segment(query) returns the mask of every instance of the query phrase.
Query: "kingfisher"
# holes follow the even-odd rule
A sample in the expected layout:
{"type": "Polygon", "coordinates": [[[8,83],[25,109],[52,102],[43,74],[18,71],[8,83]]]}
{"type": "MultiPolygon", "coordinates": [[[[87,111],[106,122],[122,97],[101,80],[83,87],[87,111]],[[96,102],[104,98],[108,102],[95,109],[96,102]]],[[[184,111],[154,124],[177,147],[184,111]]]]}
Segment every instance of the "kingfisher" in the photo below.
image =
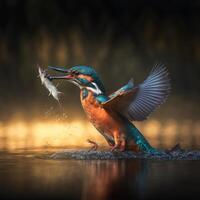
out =
{"type": "MultiPolygon", "coordinates": [[[[135,85],[132,79],[126,84],[112,94],[108,95],[107,96],[105,88],[99,76],[93,67],[87,66],[74,66],[70,68],[60,67],[48,66],[49,70],[54,70],[63,74],[54,76],[47,74],[46,77],[51,81],[55,79],[63,79],[79,87],[80,89],[80,99],[84,110],[90,121],[105,139],[110,147],[112,151],[117,150],[119,151],[132,150],[137,152],[142,151],[148,153],[157,153],[160,151],[149,144],[143,135],[136,127],[133,123],[133,121],[143,121],[158,107],[163,103],[164,103],[168,96],[170,91],[170,82],[168,70],[163,64],[158,64],[153,67],[148,76],[141,84],[135,85]]],[[[98,146],[96,142],[89,140],[87,141],[94,145],[92,148],[96,150],[98,146]]]]}

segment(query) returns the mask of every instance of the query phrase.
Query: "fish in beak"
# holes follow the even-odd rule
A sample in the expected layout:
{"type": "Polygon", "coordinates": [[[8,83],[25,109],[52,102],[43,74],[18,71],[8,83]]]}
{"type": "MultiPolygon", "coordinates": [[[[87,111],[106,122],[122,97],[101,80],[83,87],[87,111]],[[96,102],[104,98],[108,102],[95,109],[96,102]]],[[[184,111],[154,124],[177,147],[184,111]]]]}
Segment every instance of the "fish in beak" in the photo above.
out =
{"type": "Polygon", "coordinates": [[[44,85],[47,89],[49,91],[49,95],[52,95],[54,98],[55,99],[59,102],[59,97],[61,93],[62,92],[58,91],[57,87],[55,86],[54,85],[51,81],[48,74],[47,75],[46,70],[43,70],[38,64],[38,70],[39,76],[41,80],[42,85],[44,85]]]}

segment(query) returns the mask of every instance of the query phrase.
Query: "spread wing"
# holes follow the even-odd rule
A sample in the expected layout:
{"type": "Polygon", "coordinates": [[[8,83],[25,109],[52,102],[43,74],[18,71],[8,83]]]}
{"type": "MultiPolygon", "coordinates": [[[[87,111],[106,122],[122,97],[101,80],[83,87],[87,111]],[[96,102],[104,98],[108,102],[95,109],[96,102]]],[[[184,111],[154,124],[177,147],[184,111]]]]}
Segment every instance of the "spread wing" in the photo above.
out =
{"type": "Polygon", "coordinates": [[[170,81],[168,75],[168,71],[164,65],[159,64],[154,67],[147,78],[141,85],[135,86],[129,82],[129,83],[114,93],[110,95],[110,99],[102,104],[105,109],[111,109],[115,110],[125,116],[131,121],[135,120],[137,121],[141,121],[145,119],[159,106],[164,103],[168,96],[170,91],[170,81]]]}
{"type": "Polygon", "coordinates": [[[102,102],[103,107],[107,109],[112,109],[117,111],[121,113],[127,109],[130,104],[130,103],[134,98],[135,94],[136,95],[139,88],[138,87],[134,87],[133,81],[131,79],[127,84],[115,92],[110,95],[108,100],[104,102],[102,102]]]}

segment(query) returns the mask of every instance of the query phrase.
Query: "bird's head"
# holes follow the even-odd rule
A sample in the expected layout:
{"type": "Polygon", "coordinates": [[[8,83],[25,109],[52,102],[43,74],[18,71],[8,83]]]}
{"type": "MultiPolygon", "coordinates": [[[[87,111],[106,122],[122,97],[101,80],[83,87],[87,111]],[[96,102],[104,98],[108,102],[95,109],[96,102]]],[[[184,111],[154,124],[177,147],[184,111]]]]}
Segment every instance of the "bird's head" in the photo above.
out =
{"type": "Polygon", "coordinates": [[[79,87],[80,89],[84,89],[85,88],[91,91],[92,91],[98,95],[98,94],[102,94],[105,93],[105,90],[103,85],[98,75],[95,70],[91,67],[87,66],[75,66],[71,68],[68,69],[63,67],[55,67],[49,66],[48,68],[52,70],[54,70],[63,73],[63,75],[61,76],[49,76],[47,77],[51,80],[56,79],[63,79],[68,81],[79,87]]]}

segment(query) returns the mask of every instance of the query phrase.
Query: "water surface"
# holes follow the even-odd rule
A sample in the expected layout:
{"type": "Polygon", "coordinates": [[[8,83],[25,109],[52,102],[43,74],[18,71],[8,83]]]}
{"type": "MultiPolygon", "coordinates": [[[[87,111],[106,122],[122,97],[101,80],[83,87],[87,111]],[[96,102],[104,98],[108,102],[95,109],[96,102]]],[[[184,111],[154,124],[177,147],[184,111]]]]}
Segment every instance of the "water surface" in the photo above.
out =
{"type": "Polygon", "coordinates": [[[48,160],[36,158],[34,153],[26,152],[14,153],[0,152],[0,197],[5,197],[2,199],[7,199],[11,198],[16,199],[66,199],[99,200],[122,199],[156,199],[193,198],[200,199],[200,161],[171,161],[133,160],[103,161],[97,160],[93,161],[61,160],[48,160]]]}

